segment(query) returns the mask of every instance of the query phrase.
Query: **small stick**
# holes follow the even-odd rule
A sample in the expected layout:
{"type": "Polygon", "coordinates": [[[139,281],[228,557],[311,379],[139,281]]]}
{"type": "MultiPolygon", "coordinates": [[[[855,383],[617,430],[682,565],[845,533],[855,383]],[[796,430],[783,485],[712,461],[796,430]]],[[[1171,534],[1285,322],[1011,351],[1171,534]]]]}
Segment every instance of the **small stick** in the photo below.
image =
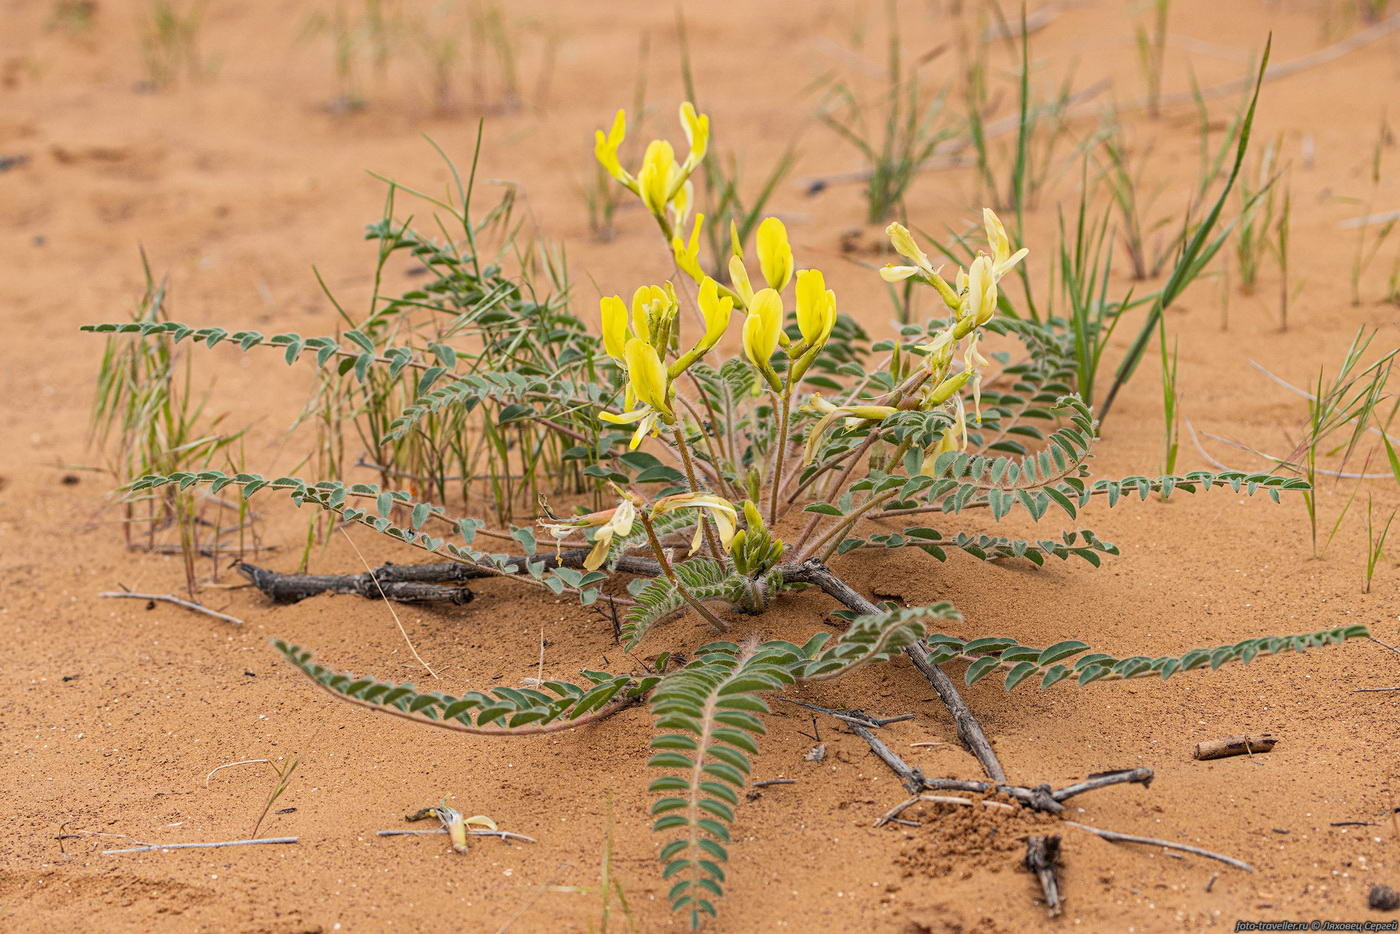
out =
{"type": "Polygon", "coordinates": [[[103,592],[96,595],[100,598],[123,598],[140,599],[170,603],[224,621],[240,625],[245,624],[242,619],[213,610],[198,603],[185,600],[170,594],[146,594],[127,591],[103,592]]]}
{"type": "Polygon", "coordinates": [[[790,778],[778,778],[754,782],[752,787],[759,788],[777,785],[781,785],[796,784],[798,780],[790,778]]]}
{"type": "Polygon", "coordinates": [[[1389,692],[1400,691],[1400,687],[1386,687],[1384,688],[1374,688],[1356,689],[1351,692],[1353,693],[1380,692],[1389,692]]]}
{"type": "Polygon", "coordinates": [[[1061,903],[1057,873],[1061,839],[1060,835],[1028,836],[1024,867],[1037,876],[1043,892],[1050,918],[1058,917],[1061,910],[1061,903]]]}
{"type": "Polygon", "coordinates": [[[1197,744],[1192,757],[1197,760],[1210,760],[1243,755],[1270,752],[1277,742],[1276,738],[1269,734],[1259,735],[1236,735],[1197,744]]]}
{"type": "Polygon", "coordinates": [[[1120,770],[1092,775],[1084,781],[1067,786],[1053,792],[1052,796],[1055,801],[1060,802],[1079,794],[1120,783],[1138,783],[1148,788],[1154,777],[1153,769],[1141,767],[1130,770],[1120,770]]]}
{"type": "MultiPolygon", "coordinates": [[[[932,795],[921,794],[910,797],[882,815],[875,821],[874,826],[878,827],[888,822],[895,822],[899,815],[915,804],[921,802],[927,802],[971,807],[974,803],[972,800],[954,796],[932,795]]],[[[980,802],[986,807],[1014,810],[1013,806],[997,801],[984,800],[980,802]]]]}
{"type": "Polygon", "coordinates": [[[1368,640],[1377,644],[1393,652],[1400,654],[1400,647],[1398,647],[1391,645],[1373,637],[1368,636],[1368,640]]]}
{"type": "MultiPolygon", "coordinates": [[[[426,830],[406,829],[390,829],[377,831],[377,836],[384,837],[419,835],[434,835],[445,834],[449,832],[445,827],[426,830]]],[[[485,836],[494,836],[505,840],[516,839],[532,843],[538,843],[536,839],[525,835],[503,831],[479,830],[467,830],[468,835],[485,836]]]]}
{"type": "Polygon", "coordinates": [[[1089,832],[1109,841],[1154,845],[1190,853],[1219,861],[1247,872],[1256,872],[1255,868],[1246,862],[1193,846],[1152,838],[1109,831],[1072,821],[1065,820],[1064,824],[1089,832]]]}
{"type": "Polygon", "coordinates": [[[131,848],[108,850],[101,851],[101,855],[109,855],[180,849],[215,848],[248,845],[294,844],[300,841],[298,837],[275,837],[202,843],[188,843],[154,844],[131,848]]]}

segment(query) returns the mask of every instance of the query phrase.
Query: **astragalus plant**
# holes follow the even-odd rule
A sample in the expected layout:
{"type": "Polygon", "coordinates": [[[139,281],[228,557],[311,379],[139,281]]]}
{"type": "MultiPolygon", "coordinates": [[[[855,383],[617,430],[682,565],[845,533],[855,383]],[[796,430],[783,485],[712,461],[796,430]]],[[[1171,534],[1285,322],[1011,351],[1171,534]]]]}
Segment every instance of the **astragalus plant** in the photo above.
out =
{"type": "MultiPolygon", "coordinates": [[[[996,520],[1022,509],[1036,520],[1072,522],[1087,504],[1224,487],[1272,497],[1308,488],[1301,480],[1234,472],[1097,480],[1088,475],[1095,419],[1072,385],[1073,349],[1048,326],[999,314],[998,283],[1022,258],[992,211],[984,212],[987,249],[946,279],[904,227],[892,223],[887,232],[902,262],[879,271],[884,281],[911,281],[935,291],[946,313],[870,343],[816,268],[799,268],[782,222],[768,217],[757,230],[756,254],[728,257],[728,282],[706,275],[700,256],[702,216],[693,217],[691,175],[706,155],[709,120],[685,103],[680,112],[690,148],[683,158],[664,140],[652,141],[636,173],[619,164],[625,115],[597,139],[597,156],[609,173],[641,200],[660,229],[681,274],[675,282],[640,284],[630,299],[603,297],[592,385],[504,373],[458,373],[473,359],[471,350],[368,347],[354,335],[313,339],[160,323],[97,325],[92,331],[138,332],[242,347],[277,346],[289,362],[310,355],[320,367],[344,359],[361,381],[378,367],[415,367],[436,379],[398,425],[489,392],[511,393],[511,416],[571,440],[570,456],[587,458],[597,498],[584,508],[545,503],[538,524],[500,528],[371,484],[209,472],[144,477],[133,489],[195,485],[281,490],[297,505],[320,508],[480,575],[498,575],[623,609],[619,637],[630,652],[670,619],[693,612],[714,629],[715,641],[628,671],[582,671],[580,677],[450,695],[324,669],[301,647],[278,642],[277,650],[324,689],[352,704],[461,733],[511,737],[579,728],[648,702],[656,720],[652,815],[671,904],[697,928],[723,893],[731,831],[769,710],[765,696],[798,682],[836,679],[858,667],[907,655],[935,688],[994,782],[1006,779],[945,669],[960,670],[968,685],[997,674],[1009,689],[1034,678],[1041,686],[1170,675],[1363,636],[1359,626],[1294,636],[1256,638],[1164,657],[1094,653],[1078,638],[1034,648],[999,634],[992,619],[965,624],[952,604],[876,606],[825,566],[828,559],[858,549],[917,548],[939,562],[958,551],[982,560],[1082,559],[1094,565],[1118,551],[1090,530],[1072,527],[1028,541],[911,524],[936,515],[942,525],[973,509],[996,520]],[[730,637],[799,587],[816,585],[846,604],[844,631],[819,626],[805,643],[730,637]],[[967,640],[938,631],[967,625],[978,636],[967,640]]],[[[885,286],[872,276],[872,297],[885,286]]]]}

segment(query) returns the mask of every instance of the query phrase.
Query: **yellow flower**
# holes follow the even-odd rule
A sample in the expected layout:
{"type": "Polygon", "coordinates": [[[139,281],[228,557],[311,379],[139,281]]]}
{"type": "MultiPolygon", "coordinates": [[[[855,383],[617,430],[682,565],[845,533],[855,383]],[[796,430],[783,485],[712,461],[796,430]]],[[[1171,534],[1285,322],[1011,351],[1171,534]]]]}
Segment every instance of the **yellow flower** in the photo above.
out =
{"type": "Polygon", "coordinates": [[[603,564],[607,557],[613,538],[620,535],[624,537],[630,534],[637,516],[637,508],[631,500],[624,496],[615,508],[557,521],[541,518],[538,522],[559,542],[581,530],[589,528],[597,528],[594,539],[594,545],[584,562],[586,570],[595,570],[603,564]]]}
{"type": "Polygon", "coordinates": [[[959,320],[970,319],[978,326],[984,324],[992,318],[997,308],[997,277],[995,273],[992,259],[985,255],[979,255],[972,263],[966,275],[966,285],[963,297],[962,307],[959,312],[959,320]]]}
{"type": "Polygon", "coordinates": [[[706,333],[696,347],[703,353],[716,345],[728,327],[733,308],[733,299],[728,296],[721,298],[719,294],[719,285],[713,278],[705,276],[701,284],[698,296],[698,304],[706,324],[706,333]]]}
{"type": "Polygon", "coordinates": [[[637,191],[636,179],[621,166],[618,153],[619,148],[625,137],[625,110],[619,109],[616,113],[611,129],[606,135],[602,130],[595,131],[595,156],[608,173],[631,190],[637,191]]]}
{"type": "Polygon", "coordinates": [[[633,337],[626,342],[623,355],[628,374],[625,412],[618,414],[604,411],[599,413],[599,419],[614,424],[636,426],[628,449],[636,449],[646,435],[657,430],[658,421],[669,423],[675,419],[669,401],[670,377],[655,348],[643,337],[633,337]]]}
{"type": "Polygon", "coordinates": [[[618,151],[625,136],[625,113],[619,109],[609,133],[595,131],[595,156],[607,171],[627,188],[640,196],[651,213],[662,222],[662,228],[669,233],[676,227],[683,226],[694,202],[693,189],[688,178],[707,153],[709,137],[709,120],[707,115],[698,114],[690,103],[686,102],[680,106],[680,119],[691,149],[684,162],[678,161],[670,143],[663,140],[653,140],[648,146],[640,169],[635,177],[621,166],[618,151]]]}
{"type": "Polygon", "coordinates": [[[992,249],[993,269],[996,279],[999,279],[1030,252],[1024,247],[1013,254],[1010,248],[1010,243],[1003,225],[995,213],[989,208],[984,208],[983,218],[989,245],[992,249]]]}
{"type": "Polygon", "coordinates": [[[719,293],[720,285],[713,279],[705,275],[699,289],[698,304],[706,326],[705,332],[693,347],[671,364],[669,375],[674,380],[716,345],[727,329],[733,309],[733,298],[727,295],[722,298],[719,293]]]}
{"type": "Polygon", "coordinates": [[[672,415],[668,399],[669,378],[655,347],[640,337],[630,339],[625,346],[624,355],[628,371],[629,383],[636,399],[643,404],[663,412],[668,416],[672,415]]]}
{"type": "Polygon", "coordinates": [[[701,213],[697,213],[688,244],[678,236],[672,238],[672,246],[674,257],[678,267],[699,284],[705,276],[699,263],[700,237],[705,216],[701,213]]]}
{"type": "Polygon", "coordinates": [[[673,287],[669,281],[662,286],[652,285],[642,286],[635,290],[632,299],[632,326],[634,334],[648,341],[660,353],[664,354],[671,346],[670,338],[678,315],[679,307],[673,287]]]}
{"type": "Polygon", "coordinates": [[[774,217],[768,217],[759,225],[756,240],[761,270],[768,285],[775,290],[781,292],[792,278],[793,272],[793,256],[786,230],[781,221],[774,217]]]}
{"type": "Polygon", "coordinates": [[[851,418],[863,420],[881,420],[900,411],[895,407],[879,405],[834,406],[821,399],[819,395],[814,395],[812,405],[815,410],[822,412],[823,416],[810,431],[804,449],[804,464],[811,464],[821,440],[827,431],[840,419],[851,418]]]}
{"type": "Polygon", "coordinates": [[[621,361],[628,334],[628,312],[626,306],[618,295],[601,297],[600,302],[601,323],[605,352],[615,360],[621,361]]]}
{"type": "Polygon", "coordinates": [[[774,391],[781,391],[781,385],[771,365],[771,357],[778,347],[783,318],[782,300],[777,291],[770,288],[755,293],[749,304],[749,312],[743,328],[743,345],[745,354],[751,364],[763,374],[774,391]]]}
{"type": "Polygon", "coordinates": [[[741,253],[737,253],[730,258],[728,265],[731,281],[737,294],[745,307],[750,307],[753,301],[754,293],[741,253]]]}
{"type": "Polygon", "coordinates": [[[641,198],[653,215],[662,218],[672,193],[673,170],[677,169],[674,151],[670,143],[663,140],[653,140],[647,147],[637,181],[641,198]]]}
{"type": "Polygon", "coordinates": [[[913,261],[914,265],[895,266],[888,265],[880,269],[880,275],[885,281],[893,283],[917,276],[931,277],[937,275],[927,254],[919,248],[908,229],[896,222],[890,224],[886,229],[886,233],[897,253],[913,261]]]}
{"type": "Polygon", "coordinates": [[[692,103],[687,100],[680,105],[679,112],[682,125],[689,144],[690,150],[684,166],[684,171],[687,176],[696,168],[706,155],[710,132],[708,115],[698,114],[692,103]]]}
{"type": "Polygon", "coordinates": [[[796,280],[796,318],[803,339],[808,348],[821,347],[828,338],[836,320],[835,293],[825,288],[824,276],[820,270],[810,269],[797,272],[796,280]]]}
{"type": "MultiPolygon", "coordinates": [[[[655,516],[685,508],[695,508],[703,513],[707,511],[716,524],[722,546],[727,550],[731,547],[737,528],[737,511],[732,503],[714,494],[706,493],[685,493],[663,497],[652,506],[651,513],[655,516]]],[[[696,530],[691,545],[690,553],[694,554],[699,548],[702,539],[704,519],[703,515],[697,518],[696,530]]]]}

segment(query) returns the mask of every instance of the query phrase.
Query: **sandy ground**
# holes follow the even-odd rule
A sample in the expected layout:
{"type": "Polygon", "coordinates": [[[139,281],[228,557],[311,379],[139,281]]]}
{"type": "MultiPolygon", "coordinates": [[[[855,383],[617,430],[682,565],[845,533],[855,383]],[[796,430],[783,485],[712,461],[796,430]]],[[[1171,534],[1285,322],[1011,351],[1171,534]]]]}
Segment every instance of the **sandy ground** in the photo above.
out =
{"type": "MultiPolygon", "coordinates": [[[[313,646],[335,666],[408,680],[415,668],[385,607],[339,596],[276,609],[250,590],[207,590],[205,600],[248,621],[238,628],[166,606],[94,598],[117,585],[168,593],[182,585],[177,559],[125,552],[104,476],[75,469],[101,460],[86,442],[99,343],[77,325],[126,317],[141,290],[138,246],[170,277],[176,318],[197,323],[326,334],[336,325],[310,266],[353,308],[367,302],[373,249],[359,235],[380,213],[384,188],[365,169],[433,188],[447,176],[422,134],[468,161],[477,110],[434,114],[417,54],[404,52],[381,80],[365,75],[368,110],[337,116],[323,106],[336,90],[326,40],[298,41],[307,10],[273,3],[212,4],[201,42],[215,73],[162,93],[142,93],[136,3],[98,2],[95,28],[80,37],[50,27],[51,3],[0,0],[0,157],[28,157],[0,174],[0,303],[6,327],[0,358],[0,612],[2,701],[0,925],[6,931],[513,931],[597,929],[598,896],[546,888],[595,885],[611,808],[618,874],[639,931],[675,930],[644,817],[648,715],[641,708],[579,733],[502,741],[443,735],[338,706],[273,658],[269,636],[313,646]],[[296,846],[99,856],[99,832],[165,842],[234,839],[248,834],[271,784],[259,765],[204,775],[222,763],[295,754],[302,763],[261,833],[300,836],[296,846]],[[442,797],[540,841],[536,846],[484,841],[460,858],[436,838],[377,839],[373,832],[442,797]]],[[[921,828],[871,827],[903,791],[858,738],[822,722],[827,760],[806,762],[811,722],[789,707],[775,710],[754,777],[795,777],[742,807],[718,931],[1231,930],[1236,919],[1395,919],[1365,909],[1374,882],[1400,887],[1395,694],[1351,691],[1400,684],[1400,655],[1364,643],[1175,679],[1005,693],[989,680],[967,692],[1015,781],[1062,784],[1101,769],[1150,765],[1157,781],[1087,795],[1071,816],[1102,827],[1195,843],[1253,861],[1257,874],[1064,830],[1066,915],[1048,923],[1015,838],[1045,821],[926,810],[921,828]],[[1280,737],[1271,755],[1192,762],[1195,742],[1241,731],[1280,737]]],[[[1399,567],[1383,559],[1371,594],[1361,594],[1364,534],[1354,509],[1323,558],[1311,559],[1304,506],[1219,493],[1087,511],[1081,522],[1124,550],[1101,569],[849,555],[837,568],[867,591],[917,604],[950,598],[966,613],[965,635],[1006,634],[1038,646],[1077,636],[1108,652],[1153,654],[1359,622],[1400,644],[1399,567]]],[[[1358,325],[1378,328],[1377,349],[1400,343],[1396,306],[1382,303],[1394,243],[1365,272],[1360,306],[1348,302],[1347,276],[1356,241],[1340,220],[1400,206],[1393,140],[1374,192],[1367,165],[1400,69],[1400,33],[1265,88],[1257,140],[1277,140],[1293,186],[1296,295],[1286,332],[1277,327],[1277,271],[1268,263],[1255,297],[1203,281],[1172,312],[1186,413],[1198,429],[1283,452],[1304,416],[1303,402],[1247,366],[1250,358],[1300,384],[1337,360],[1358,325]]],[[[531,227],[567,245],[580,307],[670,272],[645,217],[626,211],[610,245],[589,238],[583,203],[592,130],[633,97],[640,35],[648,35],[648,132],[667,131],[680,93],[672,8],[665,3],[516,3],[526,108],[487,119],[482,175],[518,183],[531,227]],[[549,34],[558,37],[552,77],[540,77],[549,34]]],[[[794,138],[803,154],[795,177],[774,197],[802,263],[823,264],[847,311],[880,328],[891,313],[874,275],[840,257],[840,235],[863,222],[859,190],[845,185],[808,200],[795,179],[859,167],[855,154],[813,120],[812,79],[831,70],[868,82],[882,59],[883,18],[853,3],[693,5],[689,12],[698,78],[720,145],[763,167],[794,138]]],[[[400,611],[406,629],[452,691],[534,675],[543,631],[548,673],[624,664],[605,621],[505,582],[484,584],[465,608],[400,611]]],[[[1172,7],[1167,93],[1238,78],[1272,29],[1276,62],[1294,59],[1358,29],[1344,3],[1178,0],[1172,7]]],[[[980,777],[925,682],[903,662],[800,692],[811,702],[917,716],[887,729],[889,743],[929,775],[980,777]]],[[[262,355],[196,351],[215,384],[212,409],[254,426],[248,461],[272,475],[301,459],[310,437],[283,433],[311,379],[262,355]]],[[[1140,95],[1129,4],[1070,4],[1033,40],[1036,69],[1048,82],[1074,67],[1078,87],[1109,78],[1120,102],[1140,95]]],[[[1146,365],[1115,413],[1095,465],[1097,476],[1156,472],[1161,458],[1156,366],[1146,365]]],[[[1155,122],[1133,117],[1136,137],[1155,142],[1151,172],[1165,213],[1179,210],[1197,159],[1193,114],[1178,105],[1155,122]]],[[[910,195],[909,214],[931,230],[968,218],[979,204],[971,172],[925,174],[910,195]]],[[[737,632],[805,640],[831,602],[805,593],[737,632]]],[[[1072,163],[1064,163],[1027,225],[1044,275],[1057,206],[1077,197],[1072,163]]],[[[955,39],[939,3],[909,3],[899,13],[911,52],[955,39]]],[[[303,520],[265,498],[272,566],[291,569],[303,520]]],[[[660,630],[648,651],[693,647],[705,632],[690,619],[660,630]]],[[[313,570],[357,570],[360,562],[342,539],[313,555],[313,570]]],[[[1009,107],[1015,63],[998,44],[993,79],[1009,107]]],[[[1329,482],[1319,495],[1328,526],[1353,488],[1329,482]]],[[[369,560],[412,560],[412,554],[359,535],[369,560]]],[[[1367,484],[1382,516],[1400,504],[1395,483],[1367,484]]],[[[1260,462],[1215,443],[1213,456],[1254,469],[1260,462]]],[[[954,59],[929,64],[931,80],[949,80],[954,59]]],[[[1206,466],[1188,441],[1182,469],[1206,466]]]]}

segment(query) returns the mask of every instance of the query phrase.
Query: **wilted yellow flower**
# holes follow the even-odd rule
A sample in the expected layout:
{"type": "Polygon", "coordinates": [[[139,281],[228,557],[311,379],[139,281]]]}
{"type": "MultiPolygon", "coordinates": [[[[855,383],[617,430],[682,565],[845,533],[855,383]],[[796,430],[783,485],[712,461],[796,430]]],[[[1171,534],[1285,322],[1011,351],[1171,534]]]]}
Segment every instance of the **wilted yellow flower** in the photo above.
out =
{"type": "Polygon", "coordinates": [[[888,264],[880,270],[880,275],[885,281],[894,283],[916,276],[931,278],[937,274],[927,254],[919,248],[908,229],[895,221],[886,228],[886,233],[897,253],[913,261],[913,265],[897,266],[888,264]]]}
{"type": "Polygon", "coordinates": [[[785,227],[776,217],[768,217],[758,227],[756,241],[761,270],[768,285],[781,293],[792,277],[794,264],[792,252],[785,227]]]}
{"type": "Polygon", "coordinates": [[[842,406],[835,406],[822,399],[819,394],[814,394],[810,403],[815,411],[824,412],[823,416],[810,431],[804,447],[804,463],[811,463],[821,440],[827,431],[840,419],[881,420],[899,411],[896,407],[870,404],[842,406]]]}
{"type": "Polygon", "coordinates": [[[1013,254],[1010,248],[1010,243],[1003,225],[995,213],[989,208],[983,208],[983,219],[989,245],[992,251],[994,277],[998,280],[1030,252],[1027,248],[1022,248],[1013,254]]]}
{"type": "MultiPolygon", "coordinates": [[[[722,546],[728,551],[734,538],[737,526],[737,511],[732,503],[714,494],[706,493],[685,493],[663,497],[652,506],[650,513],[654,516],[687,508],[695,508],[703,513],[708,512],[716,524],[722,546]]],[[[704,519],[703,515],[698,519],[690,551],[692,555],[698,550],[702,539],[704,519]]]]}
{"type": "Polygon", "coordinates": [[[593,547],[583,562],[585,569],[592,571],[600,567],[606,559],[613,539],[617,536],[626,536],[630,534],[637,517],[637,506],[628,497],[623,497],[615,508],[560,520],[540,518],[539,522],[558,542],[583,529],[596,528],[593,547]]]}

